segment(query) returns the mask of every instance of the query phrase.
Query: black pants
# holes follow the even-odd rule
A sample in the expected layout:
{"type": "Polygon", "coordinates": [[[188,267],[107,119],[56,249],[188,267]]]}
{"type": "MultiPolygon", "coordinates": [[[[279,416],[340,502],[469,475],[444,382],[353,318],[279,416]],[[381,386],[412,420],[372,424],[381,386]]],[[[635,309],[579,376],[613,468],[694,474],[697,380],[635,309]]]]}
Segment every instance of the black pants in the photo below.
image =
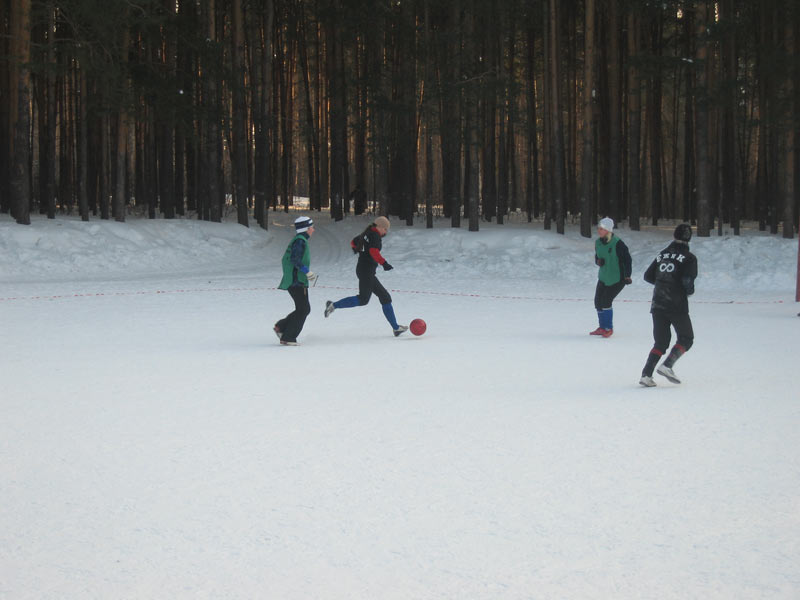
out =
{"type": "Polygon", "coordinates": [[[305,321],[310,312],[310,306],[307,287],[301,285],[290,287],[288,291],[295,304],[295,310],[287,315],[284,319],[279,320],[276,324],[278,328],[282,333],[281,341],[296,342],[298,336],[302,330],[305,321]]]}
{"type": "Polygon", "coordinates": [[[694,337],[692,323],[688,313],[684,314],[668,313],[658,311],[652,313],[654,345],[654,349],[658,350],[663,355],[669,346],[671,339],[671,327],[675,328],[677,339],[676,344],[682,347],[683,352],[688,351],[693,344],[694,337]]]}
{"type": "Polygon", "coordinates": [[[359,289],[358,298],[360,307],[366,305],[369,301],[373,293],[377,296],[381,305],[388,304],[392,302],[391,296],[377,278],[374,270],[366,268],[364,269],[357,268],[356,273],[359,280],[359,289]]]}
{"type": "Polygon", "coordinates": [[[625,285],[624,280],[610,286],[606,285],[602,281],[598,281],[594,301],[595,307],[598,311],[611,308],[613,301],[620,292],[621,292],[625,285]]]}
{"type": "Polygon", "coordinates": [[[660,311],[652,312],[654,345],[649,354],[641,375],[652,376],[656,365],[660,359],[666,352],[671,340],[671,327],[674,327],[677,335],[677,340],[669,355],[663,364],[671,368],[682,355],[692,347],[694,335],[691,320],[688,313],[668,313],[660,311]]]}

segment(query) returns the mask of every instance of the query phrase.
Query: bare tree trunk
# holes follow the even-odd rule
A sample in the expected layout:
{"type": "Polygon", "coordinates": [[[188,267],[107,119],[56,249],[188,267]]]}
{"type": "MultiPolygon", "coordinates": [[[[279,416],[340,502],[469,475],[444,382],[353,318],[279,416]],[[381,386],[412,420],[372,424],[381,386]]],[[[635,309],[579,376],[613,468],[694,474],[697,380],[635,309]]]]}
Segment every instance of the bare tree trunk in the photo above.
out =
{"type": "Polygon", "coordinates": [[[119,222],[124,222],[126,217],[127,158],[129,117],[126,105],[129,99],[128,94],[127,58],[129,42],[129,33],[128,28],[124,27],[123,36],[120,47],[121,53],[121,63],[123,67],[123,81],[124,91],[117,117],[115,160],[116,168],[116,182],[112,208],[112,216],[119,222]]]}
{"type": "MultiPolygon", "coordinates": [[[[682,203],[682,218],[693,223],[696,217],[695,168],[695,159],[694,94],[694,81],[695,77],[694,66],[685,68],[685,95],[683,124],[684,122],[684,157],[682,203]]],[[[696,51],[693,46],[693,42],[695,33],[694,20],[695,11],[691,10],[685,13],[684,18],[685,22],[684,29],[685,46],[684,51],[684,56],[694,56],[696,51]]]]}
{"type": "MultiPolygon", "coordinates": [[[[783,179],[782,238],[790,239],[794,237],[795,217],[795,192],[794,188],[796,184],[794,168],[795,164],[794,155],[796,148],[795,134],[797,125],[795,120],[797,115],[794,111],[793,100],[795,96],[794,88],[798,85],[796,78],[797,68],[794,64],[789,64],[784,79],[785,96],[788,101],[788,123],[784,136],[784,149],[779,153],[782,157],[783,179]]],[[[789,13],[784,23],[784,51],[786,56],[790,57],[795,56],[796,47],[794,15],[800,11],[796,5],[788,8],[789,13]]]]}
{"type": "Polygon", "coordinates": [[[298,17],[300,34],[298,42],[299,46],[304,93],[306,122],[306,154],[310,203],[311,209],[320,210],[319,165],[318,133],[316,125],[315,113],[312,102],[312,93],[310,81],[310,68],[308,52],[308,38],[305,15],[301,13],[298,17]]]}
{"type": "Polygon", "coordinates": [[[45,82],[45,106],[41,107],[41,117],[45,119],[44,132],[40,131],[40,135],[44,134],[45,146],[40,152],[45,151],[39,168],[43,170],[41,180],[43,184],[40,193],[40,211],[44,211],[49,219],[54,219],[56,210],[56,163],[57,157],[56,146],[57,142],[56,137],[57,83],[57,68],[55,52],[55,8],[51,0],[46,3],[47,19],[46,35],[47,53],[47,61],[51,68],[44,74],[45,82]]]}
{"type": "Polygon", "coordinates": [[[11,192],[10,206],[12,215],[18,224],[30,224],[31,183],[30,178],[30,128],[31,124],[30,105],[30,46],[31,0],[18,0],[12,3],[10,28],[13,42],[12,56],[16,62],[11,80],[16,82],[16,89],[12,89],[11,113],[13,121],[13,143],[10,193],[11,192]]]}
{"type": "Polygon", "coordinates": [[[622,215],[620,208],[622,204],[621,157],[621,66],[622,62],[620,48],[621,22],[619,0],[608,0],[608,75],[609,101],[608,126],[609,130],[608,153],[606,160],[608,171],[608,198],[609,214],[616,219],[620,219],[622,215]]]}
{"type": "Polygon", "coordinates": [[[551,192],[554,196],[554,202],[556,226],[557,233],[563,234],[565,229],[565,160],[564,139],[561,109],[560,76],[560,52],[559,48],[560,26],[558,11],[559,4],[557,0],[549,0],[549,23],[550,33],[549,37],[551,68],[551,121],[553,129],[554,157],[554,163],[553,183],[551,192]]]}
{"type": "MultiPolygon", "coordinates": [[[[641,179],[640,141],[641,137],[641,88],[642,82],[635,61],[631,60],[628,66],[628,168],[629,172],[628,181],[628,198],[629,204],[628,211],[630,228],[635,231],[640,231],[641,179]]],[[[631,58],[635,57],[639,50],[638,35],[638,29],[639,22],[635,14],[631,12],[628,17],[627,37],[628,41],[628,51],[631,58]]]]}
{"type": "MultiPolygon", "coordinates": [[[[13,151],[13,123],[16,117],[11,111],[13,91],[10,82],[16,80],[16,73],[12,79],[11,60],[0,59],[0,86],[5,90],[0,95],[0,213],[8,213],[10,209],[11,187],[11,167],[13,151]]],[[[11,46],[12,37],[10,29],[11,23],[11,9],[10,2],[5,2],[0,10],[0,56],[11,58],[13,54],[11,46]]]]}
{"type": "MultiPolygon", "coordinates": [[[[662,106],[661,73],[658,73],[650,78],[648,85],[646,114],[647,118],[647,135],[649,143],[649,161],[651,184],[650,194],[651,202],[651,221],[653,225],[658,225],[658,221],[662,215],[662,128],[661,124],[662,106]]],[[[651,49],[654,56],[661,57],[661,17],[660,13],[650,22],[651,49]]]]}
{"type": "Polygon", "coordinates": [[[401,219],[405,220],[407,225],[413,225],[414,213],[414,202],[416,145],[414,119],[416,104],[415,99],[414,56],[413,51],[414,15],[412,3],[405,2],[400,5],[397,15],[396,51],[397,60],[394,104],[397,108],[394,113],[395,132],[391,157],[390,185],[391,205],[395,207],[401,219]]]}
{"type": "Polygon", "coordinates": [[[431,17],[430,13],[429,0],[423,0],[424,37],[426,50],[424,58],[425,63],[424,70],[424,95],[421,101],[425,140],[424,144],[425,150],[425,206],[426,228],[433,228],[433,177],[434,163],[433,159],[432,128],[433,116],[432,104],[428,97],[434,85],[433,66],[434,53],[430,22],[431,17]]]}
{"type": "Polygon", "coordinates": [[[582,130],[583,142],[581,176],[580,228],[582,236],[589,238],[592,234],[592,207],[594,203],[594,128],[595,124],[594,115],[594,98],[596,94],[595,83],[595,4],[594,0],[585,0],[584,55],[583,125],[582,130]]]}
{"type": "MultiPolygon", "coordinates": [[[[216,77],[215,65],[206,65],[207,71],[204,71],[204,102],[207,115],[204,122],[203,143],[203,158],[204,162],[203,175],[206,184],[203,189],[204,199],[203,218],[215,222],[221,222],[221,211],[222,193],[220,179],[220,166],[221,162],[219,148],[220,137],[219,124],[219,95],[216,77]]],[[[212,42],[217,41],[216,6],[216,0],[208,0],[206,16],[206,27],[208,39],[212,42]]],[[[207,59],[211,61],[220,61],[219,57],[215,56],[207,59]]]]}
{"type": "Polygon", "coordinates": [[[502,166],[500,172],[501,179],[500,196],[500,212],[504,217],[510,209],[516,211],[519,207],[517,176],[516,116],[515,95],[512,91],[512,85],[517,81],[516,72],[517,22],[512,15],[508,29],[508,44],[507,48],[508,66],[505,85],[503,86],[505,107],[506,139],[503,149],[502,166]]]}
{"type": "MultiPolygon", "coordinates": [[[[526,202],[526,209],[528,213],[528,222],[531,222],[532,218],[538,218],[540,213],[538,140],[536,83],[535,60],[535,32],[533,23],[529,23],[527,33],[527,44],[528,48],[527,65],[527,74],[528,78],[527,85],[528,131],[528,158],[526,202]]],[[[535,10],[530,12],[535,15],[535,10]]]]}
{"type": "Polygon", "coordinates": [[[248,205],[248,181],[247,142],[248,138],[246,118],[247,114],[247,106],[245,94],[245,51],[244,20],[242,6],[242,0],[233,0],[232,8],[233,32],[233,39],[232,60],[234,81],[232,83],[233,113],[232,117],[232,165],[231,174],[233,186],[233,194],[237,209],[237,220],[240,225],[249,226],[248,205]]]}
{"type": "Polygon", "coordinates": [[[366,196],[367,180],[367,131],[368,115],[367,104],[368,98],[366,81],[368,69],[367,65],[368,59],[364,42],[359,40],[356,47],[356,67],[358,82],[355,97],[357,102],[355,130],[354,153],[355,186],[353,191],[354,207],[354,214],[359,215],[364,213],[367,208],[366,196]]]}
{"type": "Polygon", "coordinates": [[[80,87],[79,108],[79,129],[78,152],[79,152],[78,187],[79,210],[82,221],[89,221],[88,200],[88,145],[89,141],[88,134],[88,90],[87,79],[84,66],[79,66],[79,83],[80,87]]]}
{"type": "Polygon", "coordinates": [[[459,175],[460,171],[461,149],[459,134],[460,112],[460,87],[456,85],[459,74],[459,44],[457,34],[459,30],[460,0],[454,0],[447,15],[447,24],[444,35],[438,36],[440,49],[439,86],[439,106],[440,138],[442,173],[442,191],[445,216],[451,218],[451,227],[458,228],[461,222],[461,200],[459,175]]]}
{"type": "Polygon", "coordinates": [[[345,171],[347,167],[347,138],[346,133],[347,119],[346,106],[343,101],[345,96],[343,88],[346,84],[341,68],[342,64],[341,59],[340,25],[335,15],[339,13],[341,9],[339,0],[331,0],[331,13],[326,31],[326,48],[327,52],[326,61],[330,127],[331,169],[330,174],[331,196],[331,214],[335,221],[343,220],[343,204],[346,198],[345,181],[345,171]]]}
{"type": "MultiPolygon", "coordinates": [[[[464,113],[463,122],[464,156],[463,195],[469,232],[479,232],[480,217],[479,160],[480,143],[478,129],[479,114],[478,109],[477,88],[478,84],[466,86],[463,98],[464,103],[463,108],[464,113]]],[[[472,43],[466,43],[462,55],[465,61],[462,76],[468,80],[476,75],[479,49],[472,43]]],[[[472,41],[480,39],[479,30],[482,25],[473,11],[465,17],[465,30],[472,41]]]]}
{"type": "MultiPolygon", "coordinates": [[[[160,206],[165,218],[170,219],[175,218],[176,196],[175,181],[176,109],[170,106],[164,113],[160,130],[159,157],[159,190],[160,206]]],[[[173,80],[177,80],[177,39],[175,33],[167,29],[164,34],[163,45],[165,49],[164,55],[161,59],[163,67],[173,80]]],[[[164,10],[175,10],[176,0],[164,0],[164,10]]]]}
{"type": "Polygon", "coordinates": [[[721,133],[722,173],[721,181],[722,185],[722,196],[730,208],[730,221],[736,236],[740,231],[740,223],[741,197],[738,183],[739,179],[736,169],[736,157],[735,153],[737,136],[737,124],[735,116],[736,105],[735,100],[739,96],[734,92],[739,88],[736,84],[737,76],[737,62],[734,20],[734,0],[722,0],[718,6],[720,23],[729,23],[730,30],[725,32],[722,47],[722,67],[725,87],[732,91],[731,98],[724,103],[722,118],[723,124],[721,133]]]}
{"type": "Polygon", "coordinates": [[[258,102],[256,128],[255,172],[254,177],[256,218],[263,230],[268,228],[267,208],[271,200],[272,178],[272,113],[273,53],[274,19],[274,7],[273,0],[265,0],[261,13],[261,21],[260,28],[262,39],[260,56],[261,60],[259,74],[258,102]]]}
{"type": "Polygon", "coordinates": [[[711,186],[711,166],[709,160],[709,114],[707,80],[707,71],[709,56],[709,44],[706,32],[709,15],[707,6],[703,4],[699,8],[697,23],[697,42],[696,59],[698,64],[697,83],[695,87],[696,137],[696,153],[697,203],[698,219],[697,232],[698,236],[709,237],[712,225],[711,186]]]}

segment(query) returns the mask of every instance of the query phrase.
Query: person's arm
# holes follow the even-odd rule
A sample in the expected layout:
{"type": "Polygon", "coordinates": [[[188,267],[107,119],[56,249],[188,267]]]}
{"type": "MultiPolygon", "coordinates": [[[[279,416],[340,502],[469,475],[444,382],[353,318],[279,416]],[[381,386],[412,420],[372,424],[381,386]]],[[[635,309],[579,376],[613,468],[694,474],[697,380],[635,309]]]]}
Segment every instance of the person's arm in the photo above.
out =
{"type": "Polygon", "coordinates": [[[683,287],[688,296],[693,295],[695,290],[694,286],[694,282],[697,276],[697,261],[695,255],[690,255],[689,261],[684,270],[681,281],[683,287]]]}
{"type": "Polygon", "coordinates": [[[622,240],[619,240],[617,244],[617,252],[621,267],[622,267],[622,276],[626,283],[631,283],[632,265],[632,259],[628,248],[622,240]]]}
{"type": "Polygon", "coordinates": [[[290,257],[290,261],[293,267],[304,273],[308,273],[309,269],[302,261],[305,251],[305,247],[306,241],[299,237],[292,245],[290,257]]]}
{"type": "Polygon", "coordinates": [[[383,265],[387,260],[381,255],[379,248],[372,247],[368,250],[370,255],[379,265],[383,265]]]}
{"type": "Polygon", "coordinates": [[[656,270],[657,266],[657,262],[654,260],[647,269],[644,274],[644,280],[651,284],[655,283],[656,270]]]}

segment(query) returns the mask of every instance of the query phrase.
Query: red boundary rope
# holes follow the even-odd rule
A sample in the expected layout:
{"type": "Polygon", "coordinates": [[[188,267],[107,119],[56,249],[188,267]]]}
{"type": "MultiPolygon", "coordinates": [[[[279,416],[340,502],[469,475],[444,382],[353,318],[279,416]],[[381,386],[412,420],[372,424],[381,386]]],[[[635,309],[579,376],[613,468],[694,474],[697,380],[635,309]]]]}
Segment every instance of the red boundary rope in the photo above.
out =
{"type": "MultiPolygon", "coordinates": [[[[0,297],[0,302],[32,300],[58,300],[76,298],[126,296],[162,294],[196,293],[203,292],[236,292],[259,291],[275,291],[278,287],[249,287],[247,288],[200,288],[165,290],[113,292],[80,293],[43,296],[39,295],[35,296],[0,297]]],[[[517,295],[503,295],[455,292],[390,289],[389,292],[410,294],[508,300],[522,300],[552,302],[591,302],[592,298],[573,298],[517,295]]],[[[783,304],[784,300],[746,301],[722,300],[718,301],[692,301],[696,304],[783,304]]],[[[339,286],[314,286],[320,289],[332,289],[352,291],[356,288],[339,286]]],[[[650,300],[634,299],[618,299],[617,302],[633,303],[650,302],[650,300]]]]}

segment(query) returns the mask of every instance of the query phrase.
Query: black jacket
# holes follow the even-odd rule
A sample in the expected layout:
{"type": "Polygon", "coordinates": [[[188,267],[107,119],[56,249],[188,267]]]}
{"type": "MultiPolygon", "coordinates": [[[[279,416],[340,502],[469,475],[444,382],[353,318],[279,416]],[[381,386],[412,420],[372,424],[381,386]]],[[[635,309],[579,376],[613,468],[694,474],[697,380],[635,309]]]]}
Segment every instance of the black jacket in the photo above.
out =
{"type": "Polygon", "coordinates": [[[358,252],[357,272],[368,273],[375,273],[378,265],[386,262],[381,254],[382,244],[382,238],[376,227],[370,226],[361,234],[355,237],[351,242],[351,246],[354,252],[358,252]]]}
{"type": "Polygon", "coordinates": [[[670,313],[688,314],[688,296],[694,294],[694,282],[697,275],[697,259],[689,250],[689,244],[677,241],[673,241],[670,245],[661,251],[647,269],[644,275],[645,281],[655,285],[651,306],[651,312],[658,311],[670,313]]]}

